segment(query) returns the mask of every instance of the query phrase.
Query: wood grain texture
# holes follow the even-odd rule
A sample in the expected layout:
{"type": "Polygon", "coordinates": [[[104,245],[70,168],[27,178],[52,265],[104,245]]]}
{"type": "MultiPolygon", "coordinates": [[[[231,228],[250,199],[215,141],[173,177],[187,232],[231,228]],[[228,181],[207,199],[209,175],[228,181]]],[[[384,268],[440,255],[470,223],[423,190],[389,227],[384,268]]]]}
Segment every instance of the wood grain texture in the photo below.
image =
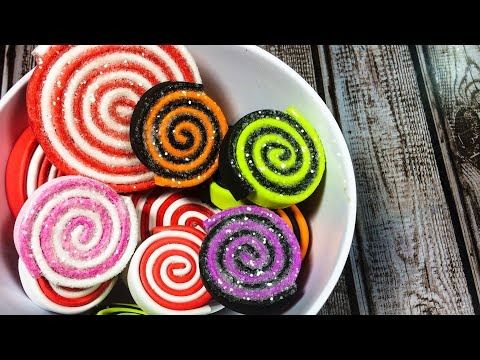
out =
{"type": "MultiPolygon", "coordinates": [[[[298,73],[315,89],[317,89],[315,71],[312,56],[311,47],[307,45],[263,45],[262,47],[283,61],[291,67],[298,73]]],[[[352,310],[350,304],[350,295],[355,293],[355,289],[348,289],[347,285],[349,282],[346,278],[346,272],[344,270],[335,288],[327,301],[321,310],[319,314],[325,315],[340,314],[351,314],[352,310]]],[[[348,262],[345,266],[350,266],[348,262]]]]}
{"type": "Polygon", "coordinates": [[[4,71],[6,56],[6,50],[7,46],[3,45],[0,45],[0,97],[3,95],[2,91],[3,87],[4,71]]]}
{"type": "Polygon", "coordinates": [[[34,64],[34,60],[31,54],[31,52],[35,46],[33,45],[0,45],[0,97],[4,95],[8,89],[14,85],[23,75],[33,68],[34,64]]]}
{"type": "MultiPolygon", "coordinates": [[[[321,73],[315,73],[315,63],[310,46],[266,45],[266,49],[287,63],[323,95],[327,104],[340,122],[354,161],[359,196],[357,232],[350,255],[353,278],[345,271],[320,314],[349,314],[353,312],[381,314],[418,314],[473,313],[472,301],[467,287],[447,205],[440,181],[449,181],[439,177],[411,59],[407,47],[345,46],[320,47],[321,73]]],[[[456,196],[462,229],[467,245],[469,235],[471,247],[467,246],[473,270],[478,272],[480,216],[479,212],[480,156],[480,49],[476,47],[429,47],[423,49],[429,66],[426,73],[432,80],[432,91],[440,111],[437,117],[443,124],[440,140],[445,141],[452,164],[453,191],[456,196]],[[455,193],[455,180],[459,189],[455,193]]],[[[29,55],[34,45],[0,46],[0,97],[20,78],[33,67],[33,58],[29,55]]]]}
{"type": "MultiPolygon", "coordinates": [[[[352,240],[352,244],[349,255],[352,272],[352,280],[354,284],[355,293],[354,294],[357,302],[358,312],[361,315],[366,315],[370,314],[370,302],[371,302],[366,285],[364,269],[362,262],[361,249],[358,242],[358,234],[356,230],[352,240]]],[[[338,122],[340,116],[338,110],[337,100],[334,96],[334,87],[332,73],[331,62],[326,51],[324,46],[317,46],[315,50],[318,55],[318,61],[321,72],[320,82],[319,86],[323,87],[323,97],[326,104],[338,122]]]]}
{"type": "Polygon", "coordinates": [[[462,230],[475,284],[477,295],[480,295],[480,46],[431,46],[417,47],[420,55],[420,61],[424,75],[427,79],[427,91],[430,99],[440,110],[434,114],[436,122],[436,127],[442,141],[442,152],[447,164],[448,175],[452,188],[462,230]]]}
{"type": "Polygon", "coordinates": [[[375,314],[473,314],[473,307],[465,277],[449,212],[438,171],[429,132],[410,53],[407,46],[329,46],[327,50],[332,72],[331,97],[336,99],[341,126],[352,156],[357,180],[358,198],[357,233],[369,296],[371,300],[371,312],[375,314]]]}

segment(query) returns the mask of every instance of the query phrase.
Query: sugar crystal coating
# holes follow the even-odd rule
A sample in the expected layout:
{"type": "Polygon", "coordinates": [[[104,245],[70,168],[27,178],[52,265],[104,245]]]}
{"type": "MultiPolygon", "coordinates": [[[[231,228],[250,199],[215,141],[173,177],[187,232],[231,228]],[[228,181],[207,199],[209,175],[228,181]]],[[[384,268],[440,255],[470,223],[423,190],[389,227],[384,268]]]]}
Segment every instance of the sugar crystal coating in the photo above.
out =
{"type": "Polygon", "coordinates": [[[144,92],[159,82],[170,80],[201,82],[197,67],[192,57],[184,46],[160,45],[55,45],[44,49],[36,55],[40,65],[35,68],[27,88],[27,106],[29,121],[37,139],[51,162],[65,174],[87,176],[106,183],[119,192],[140,191],[154,186],[153,175],[136,157],[131,148],[129,136],[131,115],[135,105],[144,92]]]}
{"type": "Polygon", "coordinates": [[[203,232],[191,227],[177,225],[173,226],[160,227],[157,232],[141,243],[131,260],[128,270],[128,286],[131,294],[136,303],[148,314],[208,314],[220,310],[222,306],[211,300],[211,296],[206,290],[200,277],[198,262],[198,255],[201,243],[205,235],[203,232]]]}
{"type": "Polygon", "coordinates": [[[275,305],[294,294],[297,288],[296,281],[301,265],[301,256],[299,243],[292,231],[288,226],[278,215],[267,209],[252,205],[245,205],[220,212],[204,222],[208,234],[202,245],[200,253],[200,270],[206,287],[215,298],[226,306],[236,309],[241,308],[245,309],[275,305]]]}
{"type": "Polygon", "coordinates": [[[66,176],[51,180],[37,189],[23,206],[16,220],[14,230],[14,241],[16,249],[30,274],[35,278],[43,276],[54,285],[82,288],[94,286],[111,279],[120,273],[129,261],[138,242],[137,218],[133,204],[130,199],[119,195],[108,186],[95,180],[80,176],[66,176]]]}
{"type": "Polygon", "coordinates": [[[325,167],[325,158],[321,142],[313,126],[294,109],[290,108],[283,112],[275,110],[263,110],[253,112],[245,116],[229,129],[223,144],[220,157],[219,178],[220,185],[229,189],[237,200],[247,198],[255,204],[270,208],[284,208],[302,201],[311,195],[320,183],[325,167]]]}
{"type": "Polygon", "coordinates": [[[155,174],[155,183],[160,186],[178,188],[191,187],[199,184],[211,177],[218,167],[218,156],[221,142],[228,129],[228,125],[224,115],[220,108],[203,90],[203,85],[183,82],[166,82],[157,85],[148,90],[140,99],[133,112],[130,130],[131,145],[139,160],[155,174]]]}

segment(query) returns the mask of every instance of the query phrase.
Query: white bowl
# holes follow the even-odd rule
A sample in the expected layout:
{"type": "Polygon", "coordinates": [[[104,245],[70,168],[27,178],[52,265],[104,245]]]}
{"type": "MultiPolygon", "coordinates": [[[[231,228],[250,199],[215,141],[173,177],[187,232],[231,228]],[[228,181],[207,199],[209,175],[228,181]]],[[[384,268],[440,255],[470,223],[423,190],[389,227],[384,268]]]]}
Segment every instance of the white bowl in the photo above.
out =
{"type": "MultiPolygon", "coordinates": [[[[338,280],[346,261],[353,236],[356,212],[356,189],[353,169],[350,156],[342,134],[335,120],[325,104],[312,87],[292,69],[274,56],[256,46],[203,46],[188,46],[199,67],[206,90],[222,107],[230,121],[234,122],[251,111],[268,108],[282,110],[292,105],[314,124],[323,142],[327,160],[326,171],[319,190],[300,206],[310,221],[312,235],[310,252],[299,281],[301,294],[285,314],[316,314],[325,302],[338,280]]],[[[25,97],[26,86],[31,74],[27,73],[0,101],[0,189],[0,282],[0,314],[39,314],[46,313],[31,302],[24,293],[18,276],[17,263],[18,256],[14,248],[12,239],[13,219],[8,208],[5,195],[5,165],[12,146],[27,124],[25,97]]],[[[221,313],[230,313],[227,309],[221,313]]]]}

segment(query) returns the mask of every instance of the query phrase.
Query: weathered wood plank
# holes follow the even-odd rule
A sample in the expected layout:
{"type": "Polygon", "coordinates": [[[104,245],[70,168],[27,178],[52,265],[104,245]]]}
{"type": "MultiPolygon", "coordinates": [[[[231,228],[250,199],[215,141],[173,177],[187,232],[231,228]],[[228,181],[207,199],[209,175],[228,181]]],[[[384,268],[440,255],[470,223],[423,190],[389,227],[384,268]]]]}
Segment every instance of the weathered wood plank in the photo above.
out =
{"type": "MultiPolygon", "coordinates": [[[[317,89],[314,64],[313,63],[311,47],[307,45],[263,45],[262,47],[286,63],[302,76],[314,89],[317,89]]],[[[347,286],[348,281],[345,278],[345,269],[335,288],[327,301],[321,310],[319,314],[351,314],[352,310],[350,305],[349,292],[347,286]]],[[[354,293],[354,290],[350,289],[350,293],[354,293]]],[[[347,261],[346,267],[350,265],[347,261]]]]}
{"type": "MultiPolygon", "coordinates": [[[[351,267],[356,299],[358,306],[358,311],[360,315],[366,315],[370,314],[370,309],[368,289],[366,287],[359,244],[357,231],[355,231],[349,256],[351,267]]],[[[334,96],[331,63],[328,55],[328,51],[325,51],[325,46],[318,46],[317,49],[319,65],[321,69],[321,85],[323,89],[323,97],[326,104],[338,122],[339,116],[338,107],[334,96]]]]}
{"type": "Polygon", "coordinates": [[[411,57],[407,46],[331,46],[327,48],[332,72],[331,97],[336,99],[340,122],[353,159],[358,189],[358,205],[357,228],[359,246],[371,303],[371,312],[377,314],[470,314],[474,312],[449,212],[438,171],[428,128],[411,57]]]}
{"type": "Polygon", "coordinates": [[[434,115],[437,131],[442,141],[441,147],[443,156],[447,165],[447,173],[452,186],[453,194],[458,213],[477,293],[480,295],[480,46],[431,46],[417,47],[421,65],[426,81],[429,100],[440,109],[434,115]]]}
{"type": "MultiPolygon", "coordinates": [[[[350,304],[349,299],[350,294],[348,290],[347,280],[346,279],[347,277],[344,270],[331,294],[324,305],[319,311],[318,315],[352,315],[352,309],[350,304]]],[[[348,266],[348,264],[345,265],[348,266]]]]}
{"type": "Polygon", "coordinates": [[[7,54],[8,45],[4,45],[0,46],[0,97],[3,96],[6,91],[7,85],[7,76],[8,78],[7,69],[8,69],[7,62],[6,54],[7,54]]]}
{"type": "Polygon", "coordinates": [[[31,52],[35,46],[33,45],[6,45],[4,46],[0,46],[0,97],[4,95],[8,90],[11,87],[25,74],[34,66],[34,60],[31,54],[31,52]]]}
{"type": "Polygon", "coordinates": [[[31,54],[36,45],[16,45],[17,50],[17,58],[15,63],[18,70],[14,75],[14,83],[20,77],[22,76],[32,69],[35,65],[35,60],[31,54]]]}

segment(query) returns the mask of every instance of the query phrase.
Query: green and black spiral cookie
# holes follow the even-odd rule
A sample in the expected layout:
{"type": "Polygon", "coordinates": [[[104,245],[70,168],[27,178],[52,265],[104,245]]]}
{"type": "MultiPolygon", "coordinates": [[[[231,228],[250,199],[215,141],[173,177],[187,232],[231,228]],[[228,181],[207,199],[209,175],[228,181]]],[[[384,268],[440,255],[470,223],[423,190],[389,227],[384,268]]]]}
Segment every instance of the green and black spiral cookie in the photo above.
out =
{"type": "MultiPolygon", "coordinates": [[[[325,157],[323,147],[315,128],[292,107],[283,112],[275,110],[259,110],[246,115],[230,128],[225,138],[220,151],[220,165],[217,179],[218,185],[230,191],[235,200],[247,199],[258,205],[273,209],[284,208],[303,201],[313,193],[320,183],[325,169],[325,157]]],[[[215,197],[218,199],[222,197],[218,196],[212,196],[212,202],[219,207],[224,208],[223,204],[216,204],[215,197]]]]}

